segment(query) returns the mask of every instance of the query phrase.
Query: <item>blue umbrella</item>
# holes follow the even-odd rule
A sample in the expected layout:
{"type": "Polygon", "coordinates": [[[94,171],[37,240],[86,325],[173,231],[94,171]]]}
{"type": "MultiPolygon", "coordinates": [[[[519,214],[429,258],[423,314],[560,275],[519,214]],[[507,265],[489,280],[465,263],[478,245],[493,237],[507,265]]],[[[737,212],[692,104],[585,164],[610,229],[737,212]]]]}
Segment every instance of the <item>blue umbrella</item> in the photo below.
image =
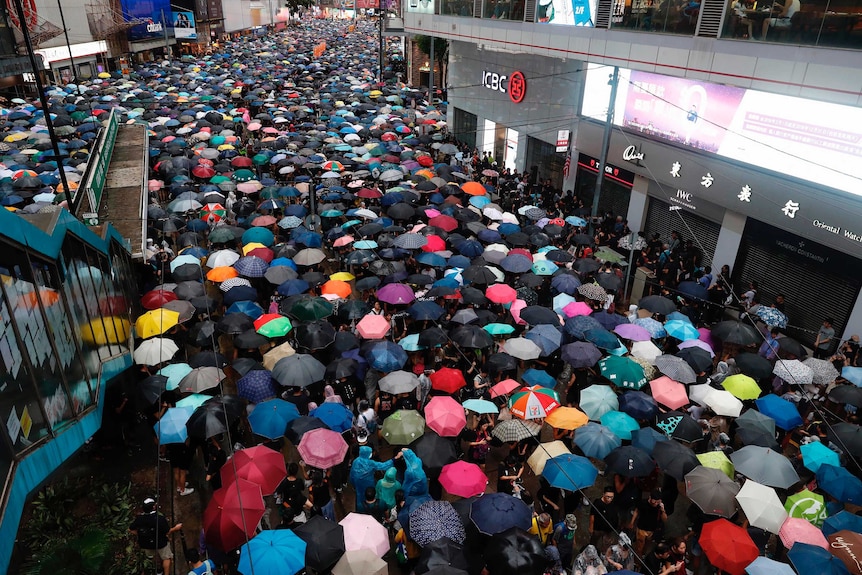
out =
{"type": "Polygon", "coordinates": [[[665,323],[664,327],[668,335],[681,341],[685,341],[691,339],[698,339],[700,334],[697,329],[689,322],[678,320],[672,320],[665,323]]]}
{"type": "Polygon", "coordinates": [[[409,513],[409,524],[410,538],[420,545],[424,546],[445,537],[460,544],[466,539],[465,529],[460,517],[450,502],[433,500],[425,502],[409,513]]]}
{"type": "Polygon", "coordinates": [[[256,405],[248,418],[249,422],[254,433],[263,437],[275,439],[284,435],[288,424],[300,416],[296,405],[281,399],[272,399],[256,405]]]}
{"type": "Polygon", "coordinates": [[[593,420],[597,420],[606,412],[619,409],[619,405],[617,395],[611,387],[606,385],[594,384],[582,390],[581,394],[579,407],[583,411],[593,420]]]}
{"type": "Polygon", "coordinates": [[[792,403],[774,394],[770,394],[756,400],[755,403],[758,409],[762,414],[772,418],[775,422],[776,426],[784,430],[790,430],[804,424],[796,406],[792,403]]]}
{"type": "Polygon", "coordinates": [[[764,306],[760,306],[754,313],[768,326],[772,327],[787,328],[787,319],[786,315],[775,308],[764,306]]]}
{"type": "Polygon", "coordinates": [[[539,385],[545,387],[554,388],[557,382],[552,376],[545,371],[533,368],[529,368],[522,375],[522,381],[530,385],[539,385]]]}
{"type": "Polygon", "coordinates": [[[610,313],[605,310],[593,312],[590,317],[597,321],[601,326],[610,331],[613,331],[616,326],[623,324],[629,323],[627,317],[614,313],[610,313]]]}
{"type": "Polygon", "coordinates": [[[177,388],[181,380],[193,370],[187,363],[177,363],[175,364],[169,364],[158,371],[158,374],[167,377],[166,390],[172,390],[177,388]]]}
{"type": "Polygon", "coordinates": [[[470,506],[470,518],[480,532],[487,535],[491,535],[502,532],[514,527],[524,530],[529,530],[532,524],[532,513],[529,507],[519,499],[505,493],[488,493],[475,500],[470,506]]]}
{"type": "Polygon", "coordinates": [[[620,343],[616,336],[604,328],[595,328],[591,329],[587,329],[584,333],[584,339],[589,342],[593,343],[598,348],[609,350],[618,348],[620,343]]]}
{"type": "Polygon", "coordinates": [[[803,459],[803,463],[806,468],[816,473],[821,465],[827,464],[834,466],[840,466],[840,463],[838,454],[819,441],[814,441],[801,446],[800,449],[803,459]]]}
{"type": "Polygon", "coordinates": [[[409,307],[406,311],[415,320],[421,321],[424,320],[438,320],[445,312],[444,308],[432,301],[418,301],[409,307]]]}
{"type": "Polygon", "coordinates": [[[862,367],[857,367],[847,366],[842,368],[841,375],[842,377],[857,386],[862,388],[862,367]]]}
{"type": "Polygon", "coordinates": [[[540,260],[533,262],[531,268],[534,274],[538,276],[551,276],[559,269],[557,265],[552,262],[548,260],[540,260]]]}
{"type": "Polygon", "coordinates": [[[564,328],[564,333],[576,339],[585,340],[585,332],[592,329],[604,329],[600,323],[596,319],[591,316],[576,316],[565,320],[564,328]]]}
{"type": "Polygon", "coordinates": [[[636,318],[632,323],[639,325],[647,330],[654,339],[667,336],[667,332],[662,324],[656,320],[650,317],[644,318],[636,318]]]}
{"type": "Polygon", "coordinates": [[[821,547],[804,543],[798,542],[793,545],[788,554],[790,561],[798,573],[808,575],[808,574],[827,575],[851,575],[847,568],[840,559],[821,547]]]}
{"type": "Polygon", "coordinates": [[[622,440],[607,427],[593,422],[591,422],[575,430],[575,435],[574,442],[586,456],[598,459],[602,459],[608,455],[614,449],[622,445],[622,440]]]}
{"type": "Polygon", "coordinates": [[[818,486],[832,496],[845,503],[851,503],[855,505],[862,505],[862,481],[857,477],[842,467],[835,465],[825,463],[820,465],[816,472],[818,486]]]}
{"type": "Polygon", "coordinates": [[[318,418],[330,427],[331,429],[340,433],[346,431],[352,427],[353,415],[351,411],[343,405],[338,403],[323,403],[317,408],[310,412],[310,415],[318,418]]]}
{"type": "Polygon", "coordinates": [[[536,326],[525,334],[525,338],[534,342],[542,351],[541,355],[546,357],[550,355],[559,348],[562,338],[562,334],[560,330],[549,324],[541,324],[536,326]]]}
{"type": "Polygon", "coordinates": [[[184,443],[188,437],[186,423],[194,411],[194,408],[188,407],[174,407],[167,410],[158,422],[153,426],[160,445],[179,443],[184,443]]]}
{"type": "Polygon", "coordinates": [[[480,414],[499,413],[499,408],[493,402],[482,399],[469,399],[464,401],[462,405],[465,409],[480,414]]]}
{"type": "Polygon", "coordinates": [[[841,511],[827,518],[824,523],[821,529],[826,537],[842,530],[850,530],[858,533],[862,533],[862,517],[856,515],[847,511],[841,511]]]}
{"type": "Polygon", "coordinates": [[[446,259],[439,255],[435,253],[431,252],[424,252],[415,256],[415,260],[419,263],[433,267],[446,267],[446,259]]]}
{"type": "Polygon", "coordinates": [[[305,567],[306,542],[290,530],[266,530],[260,532],[240,548],[240,557],[238,567],[238,571],[244,575],[293,575],[305,567]]]}
{"type": "Polygon", "coordinates": [[[264,227],[254,227],[247,230],[243,233],[241,241],[243,245],[251,243],[260,243],[268,247],[273,245],[274,241],[274,234],[268,229],[264,227]]]}
{"type": "Polygon", "coordinates": [[[551,283],[552,288],[563,294],[574,295],[581,284],[580,279],[570,274],[561,274],[552,278],[551,283]]]}
{"type": "Polygon", "coordinates": [[[483,254],[484,250],[484,246],[476,240],[468,240],[460,243],[456,248],[461,255],[471,258],[473,258],[483,254]]]}
{"type": "Polygon", "coordinates": [[[592,486],[595,482],[598,472],[595,466],[585,457],[572,454],[564,454],[552,458],[547,461],[542,474],[551,486],[570,491],[575,491],[592,486]]]}
{"type": "Polygon", "coordinates": [[[651,427],[645,427],[632,432],[632,445],[652,455],[654,449],[657,443],[670,440],[667,436],[663,434],[651,427]]]}
{"type": "Polygon", "coordinates": [[[388,341],[374,342],[364,351],[364,355],[371,367],[385,373],[401,369],[407,362],[407,354],[404,349],[397,344],[388,341]]]}
{"type": "Polygon", "coordinates": [[[276,392],[275,383],[269,371],[261,369],[256,369],[248,372],[236,382],[238,396],[247,400],[252,403],[257,404],[277,396],[276,392]]]}
{"type": "Polygon", "coordinates": [[[500,262],[500,267],[504,270],[511,273],[525,273],[531,270],[532,262],[528,257],[522,254],[511,254],[503,258],[500,262]]]}
{"type": "Polygon", "coordinates": [[[298,278],[294,279],[288,280],[279,285],[276,290],[281,295],[286,296],[298,295],[307,292],[310,288],[310,284],[306,281],[298,278]]]}
{"type": "MultiPolygon", "coordinates": [[[[244,314],[253,320],[259,318],[264,312],[261,306],[255,302],[244,300],[242,301],[236,301],[229,306],[226,312],[227,314],[236,313],[244,314]]],[[[240,288],[232,288],[232,291],[240,288]]]]}
{"type": "Polygon", "coordinates": [[[759,556],[750,564],[744,569],[748,575],[797,575],[790,565],[773,560],[764,556],[759,556]]]}
{"type": "Polygon", "coordinates": [[[601,416],[600,420],[601,424],[610,430],[613,434],[622,439],[630,440],[632,432],[640,428],[638,422],[628,414],[620,411],[609,411],[601,416]]]}
{"type": "Polygon", "coordinates": [[[643,420],[651,420],[658,413],[658,407],[653,397],[641,391],[628,391],[619,397],[620,410],[636,419],[643,420]]]}

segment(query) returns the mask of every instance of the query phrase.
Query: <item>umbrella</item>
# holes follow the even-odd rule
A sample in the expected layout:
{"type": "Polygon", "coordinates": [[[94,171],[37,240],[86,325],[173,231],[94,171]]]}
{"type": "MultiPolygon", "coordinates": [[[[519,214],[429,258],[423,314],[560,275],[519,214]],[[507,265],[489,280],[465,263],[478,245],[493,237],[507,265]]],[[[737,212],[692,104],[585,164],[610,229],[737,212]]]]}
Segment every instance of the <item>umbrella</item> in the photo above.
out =
{"type": "Polygon", "coordinates": [[[143,365],[155,366],[168,361],[176,354],[179,348],[171,339],[155,337],[142,342],[134,351],[133,356],[136,363],[143,365]]]}
{"type": "Polygon", "coordinates": [[[557,456],[571,453],[564,443],[558,440],[539,444],[527,460],[527,463],[536,475],[540,475],[549,459],[557,456]]]}
{"type": "Polygon", "coordinates": [[[821,465],[826,464],[836,466],[840,466],[839,455],[822,443],[818,441],[814,441],[800,446],[800,450],[803,458],[804,467],[816,473],[821,465]]]}
{"type": "Polygon", "coordinates": [[[294,445],[298,445],[304,435],[313,430],[322,428],[328,429],[325,423],[315,417],[305,416],[301,416],[290,421],[284,434],[294,445]]]}
{"type": "Polygon", "coordinates": [[[786,511],[773,488],[761,484],[749,478],[743,485],[736,496],[737,501],[752,526],[777,534],[788,516],[786,511]]]}
{"type": "Polygon", "coordinates": [[[726,390],[739,399],[744,400],[757,399],[762,392],[756,381],[747,375],[741,374],[735,374],[724,379],[721,383],[725,390],[726,390]]]}
{"type": "Polygon", "coordinates": [[[735,470],[731,462],[723,451],[708,451],[697,455],[698,462],[705,467],[716,469],[721,471],[731,479],[735,479],[735,470]]]}
{"type": "Polygon", "coordinates": [[[223,484],[228,485],[237,479],[247,480],[259,486],[262,494],[267,495],[273,494],[278,486],[287,474],[283,455],[279,452],[261,445],[236,451],[227,464],[223,465],[220,472],[223,484]]]}
{"type": "Polygon", "coordinates": [[[397,344],[387,341],[372,343],[367,349],[363,349],[363,354],[368,362],[370,367],[386,373],[400,369],[407,363],[407,353],[397,344]]]}
{"type": "Polygon", "coordinates": [[[275,575],[281,573],[292,575],[303,569],[305,565],[306,542],[291,531],[283,530],[268,530],[260,533],[240,548],[238,571],[244,575],[251,575],[255,573],[275,575]]]}
{"type": "Polygon", "coordinates": [[[795,404],[774,394],[770,394],[757,399],[755,403],[759,411],[763,414],[775,420],[775,425],[784,430],[791,430],[803,424],[803,421],[795,404]]]}
{"type": "Polygon", "coordinates": [[[765,485],[785,489],[799,481],[799,477],[788,459],[779,453],[767,448],[752,445],[748,445],[731,454],[731,459],[737,471],[747,477],[765,485]]]}
{"type": "Polygon", "coordinates": [[[765,358],[753,353],[739,353],[734,359],[739,370],[744,374],[756,379],[761,379],[769,376],[772,372],[773,365],[765,358]]]}
{"type": "Polygon", "coordinates": [[[818,487],[830,495],[843,502],[858,505],[862,502],[862,480],[852,474],[844,468],[839,466],[824,463],[819,466],[816,472],[818,487]]]}
{"type": "Polygon", "coordinates": [[[665,330],[669,336],[681,341],[692,340],[697,340],[700,334],[697,329],[689,322],[681,320],[672,320],[666,322],[664,325],[665,330]]]}
{"type": "Polygon", "coordinates": [[[746,346],[757,344],[761,342],[762,336],[756,329],[749,324],[734,320],[726,320],[715,325],[710,332],[712,336],[724,342],[746,346]]]}
{"type": "Polygon", "coordinates": [[[343,527],[336,523],[327,520],[318,514],[310,518],[307,522],[300,525],[292,531],[306,543],[305,558],[306,566],[317,571],[322,572],[331,568],[345,552],[343,527]]]}
{"type": "Polygon", "coordinates": [[[342,462],[347,454],[348,446],[340,433],[329,429],[313,429],[303,435],[297,447],[300,455],[307,464],[318,469],[328,469],[342,462]]]}
{"type": "Polygon", "coordinates": [[[688,447],[675,441],[660,441],[655,443],[652,451],[652,455],[661,470],[665,473],[675,478],[679,481],[683,481],[686,474],[690,472],[700,465],[700,462],[692,450],[688,447]]]}
{"type": "Polygon", "coordinates": [[[712,565],[732,575],[743,575],[746,567],[759,556],[759,550],[745,529],[724,519],[720,519],[704,524],[699,541],[707,557],[712,565]]]}
{"type": "Polygon", "coordinates": [[[545,423],[556,429],[573,430],[581,427],[587,424],[589,420],[588,416],[577,408],[571,407],[561,406],[550,413],[545,419],[545,423]]]}
{"type": "Polygon", "coordinates": [[[179,383],[178,388],[182,393],[196,393],[217,387],[226,376],[226,375],[221,369],[210,366],[193,368],[179,383]]]}
{"type": "Polygon", "coordinates": [[[463,543],[466,538],[464,527],[458,514],[448,501],[439,501],[431,500],[423,503],[409,513],[409,529],[410,537],[418,544],[423,546],[446,537],[458,543],[463,543]]]}
{"type": "Polygon", "coordinates": [[[790,517],[803,519],[817,527],[821,527],[827,516],[827,512],[824,497],[807,489],[805,489],[789,496],[785,502],[785,509],[790,517]]]}
{"type": "Polygon", "coordinates": [[[862,368],[858,367],[847,366],[843,367],[840,375],[845,379],[857,386],[862,387],[862,368]]]}
{"type": "Polygon", "coordinates": [[[356,513],[350,513],[338,523],[344,528],[344,544],[347,552],[365,549],[371,551],[378,557],[383,557],[390,549],[388,533],[385,528],[373,516],[356,513]]]}
{"type": "Polygon", "coordinates": [[[679,383],[666,376],[662,376],[658,378],[650,381],[650,390],[655,401],[672,409],[678,409],[688,404],[689,400],[685,387],[679,383]]]}
{"type": "Polygon", "coordinates": [[[165,309],[157,309],[148,311],[140,315],[135,323],[135,329],[138,336],[144,339],[163,334],[175,326],[179,323],[179,313],[165,309]]]}
{"type": "Polygon", "coordinates": [[[289,422],[299,417],[299,413],[295,405],[281,399],[273,399],[257,404],[249,415],[248,419],[254,433],[272,439],[276,439],[283,436],[289,422]]]}
{"type": "Polygon", "coordinates": [[[615,449],[621,446],[622,442],[621,438],[614,434],[612,430],[602,425],[591,422],[575,430],[574,442],[586,456],[598,459],[603,459],[615,449]]]}
{"type": "Polygon", "coordinates": [[[656,427],[670,437],[689,443],[696,441],[702,438],[703,432],[698,422],[687,414],[677,411],[671,411],[659,416],[656,422],[656,427]]]}
{"type": "Polygon", "coordinates": [[[656,358],[654,362],[657,368],[665,375],[676,381],[686,384],[694,384],[697,380],[697,375],[685,360],[679,357],[668,355],[661,355],[656,358]]]}
{"type": "Polygon", "coordinates": [[[414,442],[411,447],[416,454],[422,461],[423,467],[430,471],[439,473],[444,466],[457,460],[457,456],[453,442],[449,440],[442,438],[434,432],[428,432],[414,442]]]}
{"type": "Polygon", "coordinates": [[[832,383],[841,375],[835,367],[832,362],[826,360],[813,358],[804,359],[803,364],[811,370],[813,382],[818,385],[828,385],[832,383]]]}
{"type": "Polygon", "coordinates": [[[519,528],[511,528],[492,537],[485,550],[485,558],[488,572],[497,575],[541,575],[547,563],[547,558],[541,544],[535,536],[519,528]]]}
{"type": "MultiPolygon", "coordinates": [[[[468,399],[461,404],[463,408],[478,414],[494,414],[499,413],[499,408],[493,402],[482,399],[468,399]]],[[[560,409],[554,411],[555,414],[560,409]]]]}
{"type": "Polygon", "coordinates": [[[529,360],[536,359],[542,355],[542,349],[532,340],[524,338],[512,338],[507,340],[502,347],[502,351],[516,358],[523,360],[529,360]]]}
{"type": "Polygon", "coordinates": [[[655,461],[644,451],[632,446],[624,446],[616,448],[612,451],[604,458],[607,464],[607,470],[628,477],[644,477],[652,473],[656,465],[655,461]]]}
{"type": "Polygon", "coordinates": [[[381,315],[368,314],[357,323],[356,328],[358,334],[365,339],[382,339],[387,335],[391,327],[388,319],[381,315]]]}
{"type": "Polygon", "coordinates": [[[841,559],[827,550],[828,542],[824,541],[825,545],[810,544],[803,542],[793,544],[788,554],[788,558],[798,573],[806,574],[831,575],[847,575],[851,573],[841,559]]]}
{"type": "Polygon", "coordinates": [[[593,420],[597,420],[606,412],[619,409],[619,405],[617,396],[613,389],[606,385],[602,385],[594,384],[582,390],[581,394],[579,408],[593,420]]]}
{"type": "Polygon", "coordinates": [[[830,441],[838,444],[840,448],[856,457],[862,456],[862,428],[857,425],[844,422],[840,422],[829,427],[827,431],[830,441]]]}
{"type": "Polygon", "coordinates": [[[585,457],[569,453],[556,456],[547,460],[543,469],[542,474],[551,486],[570,491],[576,491],[593,486],[598,474],[596,467],[585,457]]]}
{"type": "Polygon", "coordinates": [[[759,556],[745,568],[745,572],[749,575],[796,575],[796,572],[788,564],[779,562],[764,556],[759,556]]]}
{"type": "Polygon", "coordinates": [[[676,304],[671,300],[662,296],[655,295],[651,296],[647,296],[639,300],[638,305],[639,309],[645,309],[655,314],[668,315],[676,310],[676,304]]]}
{"type": "Polygon", "coordinates": [[[829,536],[828,539],[830,552],[844,563],[848,570],[855,575],[862,573],[862,561],[856,554],[856,548],[862,549],[862,537],[859,533],[847,530],[843,530],[829,536]]]}
{"type": "Polygon", "coordinates": [[[233,550],[249,540],[254,534],[258,524],[266,509],[259,486],[249,481],[239,479],[234,483],[226,485],[214,492],[212,498],[204,511],[202,524],[205,534],[207,543],[223,551],[233,550]]]}
{"type": "MultiPolygon", "coordinates": [[[[708,372],[712,371],[713,361],[712,357],[709,352],[698,347],[681,348],[676,355],[686,361],[693,370],[697,373],[708,372]]],[[[690,340],[693,341],[701,341],[699,340],[690,340]]]]}
{"type": "MultiPolygon", "coordinates": [[[[619,402],[621,411],[638,420],[650,420],[656,416],[658,411],[658,407],[654,398],[641,391],[629,391],[620,395],[619,402]]],[[[625,437],[623,439],[630,439],[625,437]]]]}
{"type": "Polygon", "coordinates": [[[454,393],[466,385],[462,370],[447,367],[443,367],[431,374],[430,377],[432,388],[450,394],[454,393]]]}
{"type": "Polygon", "coordinates": [[[725,517],[732,517],[736,512],[736,502],[735,497],[739,491],[739,485],[720,470],[708,467],[700,466],[685,475],[686,496],[707,514],[725,517]]]}
{"type": "Polygon", "coordinates": [[[847,529],[858,533],[862,531],[862,517],[853,514],[848,511],[843,510],[829,517],[824,522],[822,530],[825,535],[830,535],[844,529],[847,529]]]}
{"type": "Polygon", "coordinates": [[[515,442],[537,436],[541,431],[541,425],[528,420],[514,419],[501,421],[492,429],[492,436],[504,443],[515,442]]]}
{"type": "Polygon", "coordinates": [[[626,413],[619,411],[609,411],[601,416],[600,420],[601,424],[609,429],[618,437],[625,440],[630,440],[632,432],[640,427],[637,421],[626,413]]]}
{"type": "Polygon", "coordinates": [[[464,411],[461,405],[450,396],[436,396],[431,398],[425,406],[424,413],[426,420],[426,425],[443,437],[456,437],[466,425],[466,419],[464,411]]]}
{"type": "Polygon", "coordinates": [[[154,426],[154,429],[160,445],[176,443],[184,443],[188,437],[186,423],[195,409],[188,407],[174,407],[168,409],[157,422],[154,426]]]}
{"type": "Polygon", "coordinates": [[[802,543],[816,546],[824,549],[828,549],[829,545],[823,533],[815,526],[804,519],[799,518],[789,517],[784,523],[779,531],[779,536],[785,547],[791,548],[796,544],[802,543]]]}
{"type": "Polygon", "coordinates": [[[529,507],[519,499],[503,493],[488,493],[478,498],[472,503],[469,517],[481,534],[492,535],[503,532],[511,528],[517,528],[525,530],[529,529],[532,523],[532,515],[529,507]]]}
{"type": "Polygon", "coordinates": [[[560,406],[559,398],[554,390],[540,386],[523,387],[513,394],[508,403],[511,413],[516,417],[523,419],[540,419],[545,417],[555,409],[560,406]]]}
{"type": "Polygon", "coordinates": [[[378,386],[381,391],[395,395],[412,392],[419,384],[419,378],[413,373],[401,370],[397,370],[388,374],[379,380],[378,386]]]}
{"type": "Polygon", "coordinates": [[[398,410],[385,419],[381,428],[381,436],[391,445],[408,445],[418,438],[423,435],[425,428],[425,421],[417,411],[413,410],[398,410]]]}
{"type": "Polygon", "coordinates": [[[323,381],[325,374],[325,366],[313,356],[308,354],[295,354],[278,360],[272,370],[273,378],[277,380],[282,386],[289,387],[305,387],[319,381],[323,381]]]}
{"type": "Polygon", "coordinates": [[[778,327],[783,329],[787,327],[787,316],[776,308],[761,305],[754,311],[755,315],[759,317],[761,321],[770,327],[778,327]]]}
{"type": "MultiPolygon", "coordinates": [[[[665,435],[650,427],[642,428],[632,432],[632,445],[641,449],[653,456],[654,454],[655,446],[659,443],[669,441],[669,438],[665,435]]],[[[680,475],[680,477],[685,474],[684,473],[680,475]]]]}
{"type": "Polygon", "coordinates": [[[349,550],[345,552],[332,569],[332,575],[388,575],[388,564],[372,551],[367,549],[360,549],[358,550],[349,550]]]}
{"type": "Polygon", "coordinates": [[[448,538],[448,536],[423,546],[421,554],[414,570],[415,575],[421,575],[428,573],[443,575],[447,574],[454,575],[463,575],[469,568],[464,547],[448,538]]]}
{"type": "Polygon", "coordinates": [[[797,385],[807,385],[813,383],[813,372],[811,368],[797,359],[779,359],[776,363],[773,369],[773,373],[784,381],[797,385]]]}
{"type": "Polygon", "coordinates": [[[608,356],[598,362],[598,364],[602,375],[613,383],[618,386],[637,390],[644,386],[647,382],[644,372],[642,367],[627,357],[615,356],[608,356]]]}
{"type": "MultiPolygon", "coordinates": [[[[457,461],[443,467],[439,477],[439,481],[447,493],[462,497],[472,497],[484,493],[488,482],[487,476],[478,465],[461,461],[457,461]]],[[[411,527],[411,537],[413,534],[412,525],[411,527]]]]}
{"type": "Polygon", "coordinates": [[[325,402],[309,413],[310,416],[316,417],[325,423],[331,429],[339,433],[342,433],[352,428],[353,418],[353,413],[345,406],[339,403],[335,403],[325,402]]]}
{"type": "Polygon", "coordinates": [[[613,328],[613,331],[621,337],[633,341],[647,341],[651,339],[651,334],[647,329],[639,325],[628,323],[624,324],[620,324],[613,328]]]}

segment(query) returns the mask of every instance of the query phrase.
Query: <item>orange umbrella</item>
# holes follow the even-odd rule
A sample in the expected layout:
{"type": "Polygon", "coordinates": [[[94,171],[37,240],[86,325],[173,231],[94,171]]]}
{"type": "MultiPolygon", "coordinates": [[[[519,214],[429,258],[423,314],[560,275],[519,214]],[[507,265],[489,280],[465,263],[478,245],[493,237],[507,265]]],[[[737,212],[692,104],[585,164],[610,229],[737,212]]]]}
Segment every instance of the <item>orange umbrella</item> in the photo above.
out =
{"type": "Polygon", "coordinates": [[[482,195],[486,195],[487,192],[483,185],[478,182],[472,181],[462,183],[461,187],[463,191],[469,195],[478,196],[482,195]]]}
{"type": "Polygon", "coordinates": [[[587,415],[578,409],[571,407],[559,407],[550,413],[545,420],[548,425],[557,429],[574,430],[588,423],[589,419],[587,415]]]}
{"type": "Polygon", "coordinates": [[[342,299],[346,298],[353,292],[348,282],[337,280],[329,280],[321,286],[321,295],[335,295],[342,299]]]}
{"type": "Polygon", "coordinates": [[[221,267],[218,267],[211,270],[207,273],[207,279],[214,282],[219,283],[231,278],[238,277],[238,271],[232,267],[226,266],[221,267]]]}

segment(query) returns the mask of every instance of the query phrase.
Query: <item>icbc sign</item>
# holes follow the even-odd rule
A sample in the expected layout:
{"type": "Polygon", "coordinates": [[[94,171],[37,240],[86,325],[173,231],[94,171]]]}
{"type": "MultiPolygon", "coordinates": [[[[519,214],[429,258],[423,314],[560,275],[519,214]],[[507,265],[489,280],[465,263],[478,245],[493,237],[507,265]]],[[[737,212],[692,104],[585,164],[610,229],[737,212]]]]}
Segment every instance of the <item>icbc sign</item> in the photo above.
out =
{"type": "Polygon", "coordinates": [[[501,92],[507,93],[511,101],[517,104],[523,101],[526,94],[526,80],[523,74],[519,71],[514,72],[509,76],[487,71],[483,71],[482,76],[482,85],[488,89],[501,92]]]}

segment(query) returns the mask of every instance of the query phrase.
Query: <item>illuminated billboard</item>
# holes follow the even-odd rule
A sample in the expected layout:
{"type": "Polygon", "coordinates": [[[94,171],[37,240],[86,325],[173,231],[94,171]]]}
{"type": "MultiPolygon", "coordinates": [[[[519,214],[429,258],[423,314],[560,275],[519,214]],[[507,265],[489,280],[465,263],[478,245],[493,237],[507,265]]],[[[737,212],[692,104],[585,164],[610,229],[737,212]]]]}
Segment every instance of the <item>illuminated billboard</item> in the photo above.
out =
{"type": "MultiPolygon", "coordinates": [[[[862,109],[854,107],[651,73],[621,69],[613,123],[644,136],[714,153],[720,156],[862,196],[862,109]]],[[[589,65],[581,115],[605,121],[610,91],[608,78],[612,68],[599,65],[589,65]]]]}
{"type": "Polygon", "coordinates": [[[574,26],[593,27],[595,23],[597,6],[596,0],[539,0],[536,17],[538,23],[558,24],[574,26]]]}

